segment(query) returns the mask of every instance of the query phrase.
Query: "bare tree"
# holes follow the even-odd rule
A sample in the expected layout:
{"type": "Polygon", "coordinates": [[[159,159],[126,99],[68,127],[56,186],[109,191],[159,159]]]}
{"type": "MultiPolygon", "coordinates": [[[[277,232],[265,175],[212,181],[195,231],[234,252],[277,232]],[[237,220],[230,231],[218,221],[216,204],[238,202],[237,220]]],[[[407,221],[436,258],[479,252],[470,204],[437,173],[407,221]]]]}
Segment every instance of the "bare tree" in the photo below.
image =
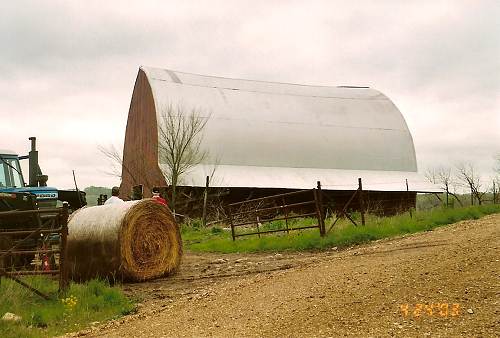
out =
{"type": "Polygon", "coordinates": [[[122,156],[114,145],[105,146],[99,145],[97,147],[100,152],[107,157],[111,165],[111,170],[106,172],[105,173],[111,176],[118,177],[121,181],[123,173],[130,175],[130,176],[135,184],[144,184],[148,189],[152,189],[152,185],[145,176],[141,181],[134,175],[133,171],[128,168],[123,162],[122,156]]]}
{"type": "Polygon", "coordinates": [[[493,196],[493,202],[495,205],[498,201],[498,196],[500,192],[500,153],[495,156],[494,155],[495,160],[495,164],[494,168],[493,168],[496,174],[497,175],[492,178],[492,185],[491,189],[493,196]]]}
{"type": "Polygon", "coordinates": [[[175,107],[171,104],[166,106],[161,110],[158,123],[159,137],[159,157],[160,163],[165,164],[161,168],[167,182],[171,187],[172,196],[170,203],[174,212],[177,195],[177,187],[183,174],[193,167],[201,163],[207,156],[207,151],[202,149],[201,144],[203,136],[203,131],[210,116],[202,117],[200,111],[196,109],[192,109],[188,112],[183,107],[179,105],[175,107]]]}
{"type": "Polygon", "coordinates": [[[105,174],[112,176],[117,177],[121,179],[122,173],[122,168],[123,162],[122,157],[114,145],[104,146],[98,144],[97,149],[109,160],[111,167],[110,171],[105,171],[105,174]]]}
{"type": "Polygon", "coordinates": [[[474,204],[474,196],[480,205],[482,204],[485,193],[480,191],[482,187],[481,180],[481,176],[477,173],[475,168],[473,164],[469,162],[463,162],[465,163],[460,163],[456,165],[458,173],[458,179],[462,182],[464,186],[470,188],[471,194],[471,204],[474,204]]]}
{"type": "Polygon", "coordinates": [[[495,176],[497,177],[492,177],[491,180],[492,183],[490,187],[490,191],[492,194],[492,203],[495,204],[498,202],[498,197],[500,190],[500,176],[495,176]]]}
{"type": "MultiPolygon", "coordinates": [[[[449,189],[456,183],[453,179],[451,167],[439,167],[435,168],[430,168],[426,171],[425,176],[431,183],[435,184],[440,185],[442,189],[446,192],[446,206],[450,205],[449,204],[448,195],[453,196],[457,200],[461,207],[463,206],[462,202],[456,194],[449,189]]],[[[436,195],[440,201],[442,200],[436,195]]]]}

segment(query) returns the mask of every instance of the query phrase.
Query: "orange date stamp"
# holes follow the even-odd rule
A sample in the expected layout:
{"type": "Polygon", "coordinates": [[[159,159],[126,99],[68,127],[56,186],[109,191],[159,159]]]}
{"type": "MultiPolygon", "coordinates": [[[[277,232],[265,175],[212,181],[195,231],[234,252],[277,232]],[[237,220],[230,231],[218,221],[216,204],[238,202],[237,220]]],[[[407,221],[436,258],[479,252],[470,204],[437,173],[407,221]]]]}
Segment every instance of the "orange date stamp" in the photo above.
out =
{"type": "Polygon", "coordinates": [[[442,317],[440,318],[456,317],[460,315],[460,304],[456,303],[433,303],[427,304],[421,303],[413,304],[401,304],[399,308],[403,317],[411,317],[415,318],[430,317],[442,317]]]}

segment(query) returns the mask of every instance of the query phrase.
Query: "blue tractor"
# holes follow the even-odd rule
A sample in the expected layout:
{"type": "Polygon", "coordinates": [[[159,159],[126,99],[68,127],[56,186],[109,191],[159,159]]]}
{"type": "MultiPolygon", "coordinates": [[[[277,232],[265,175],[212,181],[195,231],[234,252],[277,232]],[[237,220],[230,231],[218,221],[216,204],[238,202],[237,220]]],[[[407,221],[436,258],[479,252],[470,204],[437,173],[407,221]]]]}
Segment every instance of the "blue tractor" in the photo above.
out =
{"type": "Polygon", "coordinates": [[[26,201],[26,196],[30,195],[35,198],[37,208],[56,208],[58,200],[68,202],[70,209],[75,210],[86,205],[85,193],[77,190],[59,190],[53,187],[47,186],[48,175],[42,174],[38,162],[38,152],[36,149],[36,137],[30,137],[31,145],[31,150],[27,156],[19,156],[14,152],[0,149],[0,211],[18,210],[22,210],[26,208],[26,204],[18,201],[26,201]],[[20,160],[29,160],[29,180],[26,184],[20,165],[20,160]]]}

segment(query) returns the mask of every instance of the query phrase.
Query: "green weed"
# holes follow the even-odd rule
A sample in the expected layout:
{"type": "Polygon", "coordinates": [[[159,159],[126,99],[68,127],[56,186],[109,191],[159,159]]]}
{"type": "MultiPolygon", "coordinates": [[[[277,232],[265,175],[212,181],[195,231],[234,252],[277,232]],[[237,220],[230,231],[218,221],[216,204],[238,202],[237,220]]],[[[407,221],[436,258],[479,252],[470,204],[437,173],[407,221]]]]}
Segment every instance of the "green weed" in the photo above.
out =
{"type": "MultiPolygon", "coordinates": [[[[201,228],[196,229],[187,227],[183,228],[182,235],[185,245],[188,250],[204,252],[219,252],[224,253],[295,250],[309,250],[324,249],[336,246],[343,247],[364,243],[379,239],[423,231],[429,231],[437,227],[463,220],[472,219],[477,219],[485,215],[500,212],[500,205],[489,204],[480,206],[472,206],[461,208],[439,208],[428,211],[414,211],[412,217],[407,213],[390,217],[378,217],[374,215],[366,215],[366,226],[354,226],[347,219],[340,220],[330,232],[324,237],[320,237],[318,229],[313,229],[290,231],[289,236],[285,233],[262,234],[260,239],[257,235],[238,238],[233,243],[230,231],[213,231],[201,228]]],[[[258,229],[262,230],[284,229],[284,221],[279,220],[264,224],[258,229]]],[[[289,221],[289,228],[307,225],[311,225],[317,222],[314,218],[289,221]]],[[[258,231],[255,227],[249,227],[245,229],[238,229],[238,233],[258,231]]],[[[329,218],[326,223],[327,230],[334,220],[329,218]]],[[[359,219],[358,215],[354,215],[355,219],[359,219]]]]}
{"type": "Polygon", "coordinates": [[[135,306],[121,291],[118,287],[111,287],[107,282],[99,280],[92,280],[83,284],[72,283],[65,295],[58,295],[58,284],[56,280],[45,277],[35,276],[33,277],[23,277],[24,281],[50,296],[52,300],[46,301],[13,281],[3,278],[0,285],[0,316],[7,312],[11,312],[22,317],[20,323],[0,322],[0,337],[41,337],[59,335],[69,331],[74,331],[86,327],[89,323],[97,321],[101,322],[132,312],[135,306]]]}

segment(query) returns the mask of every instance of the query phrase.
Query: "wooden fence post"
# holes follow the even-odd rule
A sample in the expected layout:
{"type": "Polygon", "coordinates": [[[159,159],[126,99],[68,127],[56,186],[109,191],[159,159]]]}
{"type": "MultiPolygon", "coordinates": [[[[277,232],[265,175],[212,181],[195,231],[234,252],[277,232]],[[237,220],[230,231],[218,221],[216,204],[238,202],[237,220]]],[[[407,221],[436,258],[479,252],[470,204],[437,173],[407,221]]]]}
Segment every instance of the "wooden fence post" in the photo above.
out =
{"type": "Polygon", "coordinates": [[[289,234],[288,216],[289,210],[288,212],[288,207],[286,207],[286,203],[285,198],[286,197],[282,196],[282,204],[284,209],[285,217],[285,225],[287,234],[289,234]]]}
{"type": "MultiPolygon", "coordinates": [[[[406,184],[407,198],[407,204],[409,207],[410,203],[409,203],[410,201],[410,197],[409,190],[408,181],[409,180],[405,179],[406,184]]],[[[412,218],[412,208],[410,205],[409,210],[410,218],[412,218]]]]}
{"type": "Polygon", "coordinates": [[[59,291],[63,292],[67,290],[69,285],[68,276],[69,269],[67,259],[67,247],[68,225],[68,219],[69,215],[67,202],[63,202],[62,214],[61,214],[60,218],[61,234],[60,232],[61,239],[60,243],[59,264],[59,272],[60,276],[59,285],[59,291]]]}
{"type": "Polygon", "coordinates": [[[228,211],[230,223],[231,228],[232,240],[235,241],[235,232],[233,219],[231,211],[231,207],[232,206],[228,205],[228,211]]]}
{"type": "Polygon", "coordinates": [[[202,218],[202,222],[204,228],[206,226],[207,208],[208,193],[209,183],[209,176],[206,176],[206,182],[204,194],[203,209],[202,218]]]}
{"type": "Polygon", "coordinates": [[[321,183],[320,181],[317,181],[317,194],[319,211],[320,219],[318,220],[320,228],[320,235],[323,236],[326,234],[325,221],[325,216],[323,202],[323,197],[321,183]]]}
{"type": "Polygon", "coordinates": [[[473,207],[474,203],[474,199],[473,188],[472,183],[470,183],[471,195],[471,204],[473,207]]]}
{"type": "Polygon", "coordinates": [[[365,211],[364,200],[362,184],[362,180],[363,179],[359,178],[358,179],[359,198],[361,217],[361,222],[364,227],[365,224],[365,211]]]}
{"type": "Polygon", "coordinates": [[[496,188],[496,184],[494,179],[493,182],[493,204],[496,204],[497,199],[496,188]]]}

